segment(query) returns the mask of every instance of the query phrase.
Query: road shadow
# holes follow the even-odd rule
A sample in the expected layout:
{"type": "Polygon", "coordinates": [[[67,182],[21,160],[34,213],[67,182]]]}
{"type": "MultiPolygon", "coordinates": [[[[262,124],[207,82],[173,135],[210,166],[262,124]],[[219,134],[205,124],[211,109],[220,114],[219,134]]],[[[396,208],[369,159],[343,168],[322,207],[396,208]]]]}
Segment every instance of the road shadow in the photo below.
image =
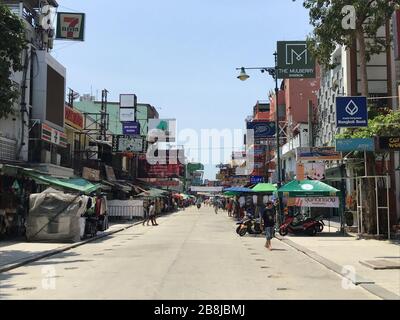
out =
{"type": "Polygon", "coordinates": [[[12,295],[4,293],[4,290],[8,289],[12,289],[16,287],[15,285],[11,283],[12,279],[14,277],[26,275],[26,273],[20,273],[22,272],[17,273],[13,273],[10,272],[6,273],[0,273],[0,299],[9,297],[12,295]]]}
{"type": "Polygon", "coordinates": [[[82,263],[85,262],[92,262],[93,260],[82,259],[74,260],[70,260],[54,261],[53,259],[47,260],[46,258],[46,260],[34,262],[30,265],[37,266],[53,265],[64,264],[82,263]]]}
{"type": "Polygon", "coordinates": [[[286,237],[299,238],[341,238],[345,239],[354,238],[353,236],[346,234],[341,233],[343,232],[334,232],[336,233],[328,232],[321,232],[314,236],[310,236],[305,234],[290,234],[286,237]]]}

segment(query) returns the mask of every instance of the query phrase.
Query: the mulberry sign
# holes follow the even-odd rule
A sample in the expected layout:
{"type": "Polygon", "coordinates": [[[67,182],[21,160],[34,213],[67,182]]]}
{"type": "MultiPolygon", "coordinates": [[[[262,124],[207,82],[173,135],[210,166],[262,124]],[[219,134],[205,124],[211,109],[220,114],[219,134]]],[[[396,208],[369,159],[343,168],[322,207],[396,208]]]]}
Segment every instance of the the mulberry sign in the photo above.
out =
{"type": "Polygon", "coordinates": [[[297,78],[315,78],[316,74],[315,75],[316,64],[315,59],[310,52],[307,45],[307,41],[281,41],[277,43],[278,67],[278,79],[297,78]]]}

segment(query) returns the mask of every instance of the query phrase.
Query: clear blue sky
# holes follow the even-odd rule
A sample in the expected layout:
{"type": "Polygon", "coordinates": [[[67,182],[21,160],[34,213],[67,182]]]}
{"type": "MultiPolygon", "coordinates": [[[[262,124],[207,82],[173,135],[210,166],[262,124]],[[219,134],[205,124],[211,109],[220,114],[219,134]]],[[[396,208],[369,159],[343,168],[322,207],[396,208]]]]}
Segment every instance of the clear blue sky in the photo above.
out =
{"type": "MultiPolygon", "coordinates": [[[[86,13],[86,40],[82,43],[57,41],[53,54],[67,69],[67,85],[82,94],[89,93],[92,86],[94,95],[103,88],[110,90],[110,100],[118,100],[119,93],[136,93],[139,101],[149,103],[159,108],[160,116],[178,119],[178,129],[239,129],[244,128],[244,118],[249,115],[257,100],[266,100],[270,89],[274,87],[272,79],[257,72],[251,73],[251,78],[246,83],[236,79],[237,74],[236,67],[247,66],[273,66],[273,54],[278,40],[301,40],[311,31],[307,11],[301,6],[301,1],[283,0],[117,0],[110,1],[100,0],[91,1],[59,0],[59,11],[76,11],[86,13]]],[[[213,179],[217,170],[211,165],[206,165],[206,177],[213,179]]]]}

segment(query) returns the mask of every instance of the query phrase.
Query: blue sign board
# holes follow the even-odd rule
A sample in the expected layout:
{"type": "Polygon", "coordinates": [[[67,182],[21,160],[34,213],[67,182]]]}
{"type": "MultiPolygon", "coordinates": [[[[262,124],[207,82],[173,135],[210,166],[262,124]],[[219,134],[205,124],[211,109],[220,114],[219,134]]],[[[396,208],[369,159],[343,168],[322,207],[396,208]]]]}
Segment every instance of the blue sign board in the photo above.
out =
{"type": "Polygon", "coordinates": [[[269,138],[275,136],[276,132],[276,127],[275,122],[259,121],[255,121],[251,122],[247,122],[247,130],[254,130],[254,138],[269,138]]]}
{"type": "Polygon", "coordinates": [[[251,176],[251,184],[265,183],[263,182],[265,182],[265,178],[261,176],[251,176]]]}
{"type": "Polygon", "coordinates": [[[369,151],[374,152],[375,150],[375,142],[373,138],[360,138],[358,139],[337,139],[336,142],[336,151],[342,152],[363,151],[369,151]]]}
{"type": "Polygon", "coordinates": [[[368,115],[367,98],[358,96],[356,97],[337,97],[336,102],[336,109],[337,121],[336,123],[338,128],[366,127],[368,126],[368,115]]]}
{"type": "Polygon", "coordinates": [[[123,134],[126,135],[140,135],[140,123],[136,122],[124,122],[122,123],[123,127],[123,134]]]}

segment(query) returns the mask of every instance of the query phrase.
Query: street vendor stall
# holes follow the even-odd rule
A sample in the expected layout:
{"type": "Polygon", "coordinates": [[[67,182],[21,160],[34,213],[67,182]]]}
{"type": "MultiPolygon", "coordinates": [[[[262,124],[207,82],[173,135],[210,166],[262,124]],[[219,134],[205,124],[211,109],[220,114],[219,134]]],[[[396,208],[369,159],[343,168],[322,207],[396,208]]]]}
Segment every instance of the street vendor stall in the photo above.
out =
{"type": "Polygon", "coordinates": [[[79,178],[62,179],[47,175],[34,170],[22,168],[22,173],[37,182],[51,187],[42,192],[30,195],[29,204],[29,212],[26,224],[26,236],[28,241],[40,241],[75,242],[87,236],[95,236],[98,231],[104,231],[108,229],[108,214],[107,199],[101,192],[103,184],[93,184],[85,179],[79,178]]]}
{"type": "Polygon", "coordinates": [[[300,181],[294,180],[280,188],[277,192],[280,197],[286,198],[287,202],[287,207],[312,208],[335,208],[342,209],[341,192],[337,189],[320,181],[314,180],[304,180],[300,181]]]}
{"type": "Polygon", "coordinates": [[[257,200],[258,204],[262,204],[261,203],[265,204],[269,201],[273,201],[275,197],[274,198],[274,194],[276,194],[277,190],[276,186],[272,184],[268,183],[260,183],[258,184],[252,188],[252,191],[256,193],[257,200]]]}

